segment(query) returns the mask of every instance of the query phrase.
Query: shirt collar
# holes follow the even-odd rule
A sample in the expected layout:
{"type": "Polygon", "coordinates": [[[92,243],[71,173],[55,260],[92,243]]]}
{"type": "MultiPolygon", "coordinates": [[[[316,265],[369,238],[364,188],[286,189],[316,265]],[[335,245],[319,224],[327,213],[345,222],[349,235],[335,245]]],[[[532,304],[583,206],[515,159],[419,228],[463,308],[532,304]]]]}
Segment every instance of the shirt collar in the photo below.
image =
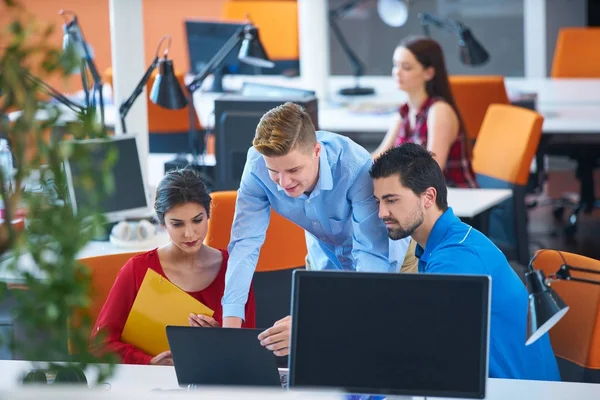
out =
{"type": "MultiPolygon", "coordinates": [[[[311,194],[317,195],[320,191],[333,189],[333,182],[331,166],[329,163],[329,159],[327,155],[327,148],[324,143],[320,142],[321,148],[319,159],[319,175],[318,180],[314,189],[311,194]]],[[[283,189],[280,185],[276,185],[278,191],[283,191],[283,189]]]]}
{"type": "Polygon", "coordinates": [[[455,216],[451,207],[448,208],[438,219],[435,223],[429,235],[426,245],[424,250],[419,244],[416,245],[415,252],[415,256],[425,263],[427,263],[430,257],[442,240],[449,227],[456,222],[460,221],[458,217],[455,216]]]}

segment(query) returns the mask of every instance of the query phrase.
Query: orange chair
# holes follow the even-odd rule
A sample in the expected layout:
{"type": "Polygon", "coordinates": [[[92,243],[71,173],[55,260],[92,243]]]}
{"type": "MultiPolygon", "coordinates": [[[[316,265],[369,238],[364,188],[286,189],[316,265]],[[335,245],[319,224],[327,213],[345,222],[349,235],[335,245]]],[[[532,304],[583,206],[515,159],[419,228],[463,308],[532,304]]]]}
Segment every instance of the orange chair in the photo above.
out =
{"type": "MultiPolygon", "coordinates": [[[[307,251],[304,230],[275,212],[271,211],[270,223],[268,227],[264,244],[261,249],[253,282],[256,308],[256,322],[258,328],[268,328],[276,321],[290,314],[291,282],[293,270],[304,267],[307,251]]],[[[211,247],[220,248],[227,248],[230,240],[231,227],[233,222],[237,191],[218,191],[211,193],[213,202],[205,243],[211,247]]]]}
{"type": "MultiPolygon", "coordinates": [[[[150,151],[166,153],[187,151],[189,146],[187,135],[189,131],[189,111],[187,107],[182,109],[176,110],[166,109],[153,103],[149,98],[149,94],[158,72],[156,69],[152,74],[146,85],[147,97],[148,126],[150,137],[150,151]],[[173,139],[180,139],[175,144],[173,139]],[[180,137],[183,133],[185,137],[180,137]]],[[[211,134],[207,139],[207,150],[208,154],[214,154],[214,138],[211,134]]],[[[113,77],[111,68],[107,68],[104,74],[104,80],[112,86],[113,77]]],[[[177,70],[175,74],[180,85],[185,88],[184,74],[177,70]]],[[[198,120],[196,120],[196,129],[201,130],[202,128],[198,120]]]]}
{"type": "MultiPolygon", "coordinates": [[[[568,381],[600,383],[600,286],[571,281],[560,280],[552,283],[552,287],[570,308],[563,318],[549,331],[554,352],[557,357],[562,380],[568,381]]],[[[556,273],[564,262],[572,266],[580,267],[600,272],[600,261],[571,253],[543,249],[536,252],[533,267],[544,272],[546,276],[556,273]]],[[[573,276],[595,280],[599,279],[597,274],[573,272],[573,276]]]]}
{"type": "MultiPolygon", "coordinates": [[[[305,230],[271,210],[271,217],[265,241],[262,247],[256,269],[257,272],[273,271],[300,267],[305,265],[305,259],[307,252],[304,231],[305,230]]],[[[218,191],[211,193],[212,200],[211,215],[208,226],[208,230],[205,243],[211,247],[227,249],[229,243],[237,196],[237,191],[218,191]]]]}
{"type": "Polygon", "coordinates": [[[299,61],[299,39],[297,2],[293,0],[229,0],[224,3],[222,18],[226,21],[244,21],[248,19],[258,27],[261,40],[270,59],[274,61],[294,61],[289,68],[298,68],[295,62],[299,61]]]}
{"type": "Polygon", "coordinates": [[[513,197],[493,209],[490,216],[488,236],[501,248],[513,248],[518,261],[524,265],[528,264],[530,257],[528,246],[527,215],[525,197],[531,162],[536,152],[541,136],[543,117],[536,112],[516,106],[493,104],[488,108],[473,151],[473,168],[481,188],[509,188],[513,190],[513,197]]]}
{"type": "Polygon", "coordinates": [[[456,75],[449,78],[452,94],[461,115],[469,144],[470,150],[478,135],[489,105],[494,104],[509,104],[503,76],[486,76],[456,75]]]}
{"type": "Polygon", "coordinates": [[[88,314],[93,324],[97,318],[99,313],[105,302],[109,292],[119,271],[129,259],[142,252],[131,252],[129,253],[123,253],[84,258],[79,260],[81,264],[88,268],[91,274],[91,299],[90,306],[88,310],[88,314]]]}
{"type": "MultiPolygon", "coordinates": [[[[600,28],[580,27],[567,27],[559,30],[552,66],[551,77],[555,79],[566,78],[600,78],[600,57],[593,51],[600,42],[600,28]]],[[[571,213],[567,219],[567,223],[564,227],[565,234],[570,237],[574,236],[577,230],[579,214],[583,210],[590,211],[594,208],[600,208],[600,201],[596,199],[595,194],[594,169],[600,165],[599,146],[590,145],[583,146],[575,144],[558,143],[548,146],[547,154],[566,155],[577,161],[577,168],[576,175],[580,182],[579,199],[573,203],[571,195],[564,196],[554,210],[554,216],[561,218],[565,210],[565,204],[572,208],[571,213]]]]}
{"type": "Polygon", "coordinates": [[[593,51],[597,47],[600,42],[600,28],[592,27],[567,27],[559,30],[552,66],[551,75],[552,78],[600,78],[600,56],[593,51]]]}

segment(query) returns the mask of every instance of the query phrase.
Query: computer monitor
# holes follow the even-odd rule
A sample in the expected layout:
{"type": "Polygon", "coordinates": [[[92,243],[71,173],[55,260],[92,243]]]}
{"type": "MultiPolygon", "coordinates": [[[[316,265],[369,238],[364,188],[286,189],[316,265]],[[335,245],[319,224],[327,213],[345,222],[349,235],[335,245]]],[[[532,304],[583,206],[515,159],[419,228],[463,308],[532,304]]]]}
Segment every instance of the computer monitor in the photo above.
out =
{"type": "Polygon", "coordinates": [[[485,398],[488,369],[489,312],[490,302],[490,280],[488,276],[420,274],[294,271],[292,294],[292,326],[289,367],[289,387],[315,390],[327,388],[342,390],[350,393],[437,397],[485,398]]]}
{"type": "MultiPolygon", "coordinates": [[[[115,222],[130,218],[148,217],[151,213],[148,190],[142,171],[135,135],[120,135],[105,139],[94,139],[69,141],[75,148],[81,147],[90,154],[92,165],[99,166],[108,156],[111,149],[116,149],[117,159],[110,171],[114,181],[114,190],[109,193],[100,193],[98,212],[103,213],[109,222],[115,222]]],[[[69,195],[74,212],[83,207],[92,207],[92,195],[97,197],[98,193],[92,193],[88,190],[84,190],[78,179],[82,172],[83,168],[82,162],[67,158],[64,163],[69,195]]],[[[96,167],[92,173],[94,180],[100,182],[102,178],[102,171],[96,167]]]]}
{"type": "Polygon", "coordinates": [[[288,94],[284,96],[247,96],[235,94],[225,94],[214,101],[215,125],[214,129],[216,141],[215,148],[216,167],[215,172],[215,190],[237,190],[239,187],[249,148],[251,147],[259,121],[266,112],[289,101],[297,104],[303,107],[309,115],[316,129],[318,129],[318,102],[316,96],[292,95],[288,94]]]}
{"type": "Polygon", "coordinates": [[[307,90],[295,88],[281,86],[264,84],[252,82],[244,82],[241,91],[240,95],[247,97],[279,98],[283,98],[288,97],[297,98],[316,97],[316,92],[311,90],[307,90]]]}

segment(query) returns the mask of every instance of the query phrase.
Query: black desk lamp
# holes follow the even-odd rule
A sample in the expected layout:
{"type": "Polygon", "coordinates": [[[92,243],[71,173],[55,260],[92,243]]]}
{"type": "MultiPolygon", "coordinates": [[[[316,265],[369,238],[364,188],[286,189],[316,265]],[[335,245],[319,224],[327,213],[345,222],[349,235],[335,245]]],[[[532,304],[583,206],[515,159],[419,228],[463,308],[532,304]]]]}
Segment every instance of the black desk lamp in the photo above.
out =
{"type": "Polygon", "coordinates": [[[35,84],[40,91],[53,98],[76,113],[81,116],[85,115],[87,112],[87,108],[81,105],[74,102],[52,87],[48,84],[32,74],[28,71],[24,69],[25,77],[26,79],[35,84]]]}
{"type": "Polygon", "coordinates": [[[571,271],[598,274],[600,275],[600,271],[579,267],[569,265],[560,251],[556,251],[562,257],[562,264],[556,272],[546,278],[543,272],[538,270],[533,270],[533,262],[540,252],[535,255],[530,262],[525,277],[527,289],[529,293],[529,308],[526,345],[533,343],[549,330],[565,315],[569,308],[553,289],[549,286],[552,281],[563,280],[588,283],[593,284],[600,285],[600,281],[590,279],[575,277],[571,276],[571,271]]]}
{"type": "Polygon", "coordinates": [[[480,66],[486,63],[489,59],[489,54],[475,38],[470,29],[460,22],[452,19],[442,19],[427,13],[420,13],[419,16],[424,33],[430,37],[429,26],[431,25],[449,32],[457,34],[458,40],[459,58],[463,64],[471,66],[480,66]]]}
{"type": "Polygon", "coordinates": [[[180,85],[176,78],[173,65],[173,61],[167,58],[171,42],[170,36],[166,35],[161,38],[157,48],[155,57],[134,90],[130,97],[120,105],[119,112],[123,133],[127,132],[125,119],[132,106],[143,90],[154,70],[158,67],[159,71],[156,77],[149,96],[152,102],[164,108],[171,109],[179,109],[183,108],[187,105],[187,101],[180,85]],[[159,57],[160,48],[165,40],[169,40],[162,58],[159,57]]]}
{"type": "MultiPolygon", "coordinates": [[[[172,168],[182,168],[188,165],[199,170],[203,169],[204,165],[200,164],[198,160],[199,154],[203,154],[205,150],[205,141],[196,128],[197,117],[193,100],[193,95],[195,91],[199,89],[206,78],[217,71],[228,56],[237,46],[241,42],[240,50],[237,57],[240,61],[250,65],[265,68],[272,68],[275,64],[270,61],[262,44],[260,41],[258,29],[250,23],[248,23],[233,34],[223,46],[186,87],[187,91],[189,112],[190,142],[190,149],[192,156],[191,163],[188,159],[187,155],[179,156],[174,160],[168,162],[165,166],[165,170],[172,168]]],[[[212,179],[204,176],[207,186],[212,190],[211,183],[212,179]]]]}
{"type": "MultiPolygon", "coordinates": [[[[342,49],[351,63],[355,80],[355,86],[350,88],[342,88],[338,93],[345,96],[354,96],[371,95],[375,93],[375,89],[368,87],[360,87],[359,80],[364,72],[364,64],[353,51],[346,40],[337,22],[354,8],[371,0],[352,0],[344,3],[337,8],[329,11],[329,23],[332,30],[342,49]]],[[[378,0],[378,12],[381,19],[388,25],[396,27],[402,26],[406,21],[408,14],[408,8],[409,0],[378,0]]]]}
{"type": "Polygon", "coordinates": [[[98,97],[98,101],[100,109],[101,127],[105,129],[103,90],[103,84],[97,68],[90,53],[90,48],[84,37],[82,30],[75,13],[71,11],[60,10],[59,13],[65,20],[63,27],[64,34],[63,41],[63,50],[71,48],[78,56],[81,60],[81,75],[83,88],[85,95],[85,105],[90,109],[95,109],[96,105],[96,94],[98,97]],[[92,80],[92,93],[90,94],[87,74],[89,70],[92,80]],[[71,21],[66,16],[72,16],[71,21]]]}

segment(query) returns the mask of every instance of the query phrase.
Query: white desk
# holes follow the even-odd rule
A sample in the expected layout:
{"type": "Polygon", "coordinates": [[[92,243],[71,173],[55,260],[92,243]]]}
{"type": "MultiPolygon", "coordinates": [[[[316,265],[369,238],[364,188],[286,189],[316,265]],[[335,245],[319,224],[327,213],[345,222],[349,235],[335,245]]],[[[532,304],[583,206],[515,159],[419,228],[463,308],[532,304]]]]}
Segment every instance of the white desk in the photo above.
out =
{"type": "MultiPolygon", "coordinates": [[[[546,116],[543,127],[543,133],[575,133],[598,134],[600,129],[600,79],[567,79],[555,80],[548,78],[531,79],[519,78],[506,78],[507,90],[511,95],[520,92],[536,92],[539,111],[546,116]]],[[[375,88],[376,92],[373,96],[342,97],[336,94],[340,88],[353,85],[354,79],[349,76],[333,76],[329,78],[330,97],[328,101],[319,100],[319,129],[345,133],[375,133],[382,134],[388,129],[392,113],[379,113],[360,111],[369,108],[364,105],[379,105],[383,108],[390,109],[406,101],[406,95],[395,87],[390,76],[366,76],[361,79],[361,85],[375,88]]],[[[229,90],[239,90],[245,81],[296,88],[309,89],[300,77],[290,78],[279,76],[225,76],[223,82],[225,88],[229,90]]],[[[221,95],[197,91],[194,95],[196,110],[203,126],[214,127],[214,99],[221,95]]],[[[105,108],[105,117],[107,126],[113,126],[118,119],[117,108],[109,103],[105,108]]],[[[65,113],[60,116],[62,121],[72,121],[76,118],[71,110],[61,106],[65,113]]],[[[18,111],[8,115],[12,121],[19,115],[18,111]]],[[[47,118],[44,112],[39,112],[39,119],[47,118]]]]}
{"type": "MultiPolygon", "coordinates": [[[[600,396],[600,384],[592,384],[496,379],[490,378],[488,382],[486,400],[505,400],[510,399],[521,400],[598,400],[600,396]]],[[[114,375],[103,388],[111,393],[146,394],[155,389],[178,389],[174,367],[127,365],[118,365],[114,375]]],[[[19,387],[18,380],[21,375],[31,369],[31,363],[22,361],[0,361],[0,390],[14,390],[19,387]]],[[[244,389],[243,393],[238,393],[238,397],[230,397],[239,399],[248,398],[254,391],[250,389],[244,389]]],[[[94,374],[88,373],[88,381],[94,380],[94,374]]],[[[280,395],[286,395],[282,391],[280,395]]],[[[202,398],[214,398],[202,396],[202,398]]],[[[156,396],[156,392],[151,395],[156,396]]]]}
{"type": "Polygon", "coordinates": [[[453,208],[455,215],[461,218],[473,218],[506,200],[512,197],[512,190],[508,189],[466,189],[448,188],[448,205],[453,208]]]}

